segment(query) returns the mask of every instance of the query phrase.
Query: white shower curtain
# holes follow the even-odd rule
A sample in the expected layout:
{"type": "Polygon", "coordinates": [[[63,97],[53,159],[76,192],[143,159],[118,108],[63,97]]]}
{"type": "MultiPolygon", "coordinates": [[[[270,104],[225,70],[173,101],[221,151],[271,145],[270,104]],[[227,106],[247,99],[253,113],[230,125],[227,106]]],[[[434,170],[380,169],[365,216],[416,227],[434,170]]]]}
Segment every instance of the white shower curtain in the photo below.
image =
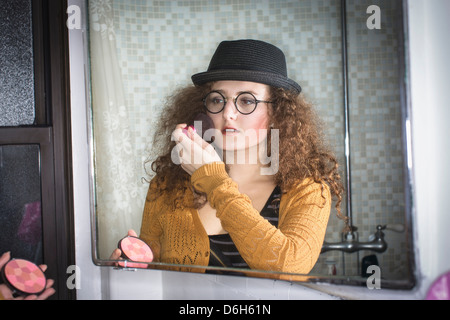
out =
{"type": "Polygon", "coordinates": [[[141,184],[137,166],[139,160],[135,151],[133,134],[130,128],[130,124],[120,69],[116,51],[116,39],[114,29],[113,11],[112,0],[89,0],[89,6],[92,90],[95,169],[97,228],[99,258],[107,258],[117,246],[118,240],[127,234],[127,229],[139,229],[143,205],[142,200],[138,198],[138,189],[141,184]]]}

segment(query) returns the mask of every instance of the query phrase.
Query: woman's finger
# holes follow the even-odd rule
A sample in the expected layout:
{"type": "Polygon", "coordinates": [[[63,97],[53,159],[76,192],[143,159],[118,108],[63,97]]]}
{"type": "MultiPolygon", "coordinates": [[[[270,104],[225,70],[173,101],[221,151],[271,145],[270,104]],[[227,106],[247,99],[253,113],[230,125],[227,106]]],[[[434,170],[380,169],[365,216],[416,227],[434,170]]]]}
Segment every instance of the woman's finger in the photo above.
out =
{"type": "Polygon", "coordinates": [[[137,233],[132,229],[131,228],[128,232],[128,236],[138,237],[137,233]]]}
{"type": "Polygon", "coordinates": [[[121,257],[122,253],[120,249],[118,249],[118,248],[114,250],[110,257],[110,260],[117,260],[121,257]]]}
{"type": "Polygon", "coordinates": [[[10,252],[7,252],[3,254],[0,258],[0,269],[9,261],[11,257],[10,256],[10,252]]]}

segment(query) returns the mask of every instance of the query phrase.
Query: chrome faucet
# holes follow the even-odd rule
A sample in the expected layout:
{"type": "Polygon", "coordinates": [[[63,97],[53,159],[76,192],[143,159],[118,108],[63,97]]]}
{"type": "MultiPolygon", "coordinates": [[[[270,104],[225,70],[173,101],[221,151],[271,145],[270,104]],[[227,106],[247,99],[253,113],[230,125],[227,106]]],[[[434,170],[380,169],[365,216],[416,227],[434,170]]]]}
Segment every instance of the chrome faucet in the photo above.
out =
{"type": "Polygon", "coordinates": [[[376,233],[374,235],[374,239],[368,242],[360,242],[357,240],[353,230],[343,234],[343,241],[338,243],[332,243],[324,242],[323,244],[321,253],[333,250],[337,250],[345,252],[350,253],[363,250],[368,250],[377,252],[381,253],[387,250],[387,244],[384,238],[384,234],[382,230],[386,229],[387,226],[378,225],[376,233]]]}

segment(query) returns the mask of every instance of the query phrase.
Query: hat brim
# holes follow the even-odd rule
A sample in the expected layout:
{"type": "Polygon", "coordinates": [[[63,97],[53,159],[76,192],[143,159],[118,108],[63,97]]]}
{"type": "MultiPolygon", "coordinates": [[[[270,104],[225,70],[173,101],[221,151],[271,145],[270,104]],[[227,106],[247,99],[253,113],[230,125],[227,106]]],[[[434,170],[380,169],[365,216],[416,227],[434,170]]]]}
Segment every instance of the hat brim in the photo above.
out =
{"type": "Polygon", "coordinates": [[[196,74],[191,77],[192,80],[195,85],[201,85],[209,82],[218,81],[228,80],[241,81],[247,81],[261,83],[276,87],[280,87],[285,89],[294,91],[299,94],[302,91],[301,86],[294,81],[286,77],[277,74],[266,72],[247,70],[240,70],[224,69],[222,70],[214,70],[200,73],[196,74]]]}

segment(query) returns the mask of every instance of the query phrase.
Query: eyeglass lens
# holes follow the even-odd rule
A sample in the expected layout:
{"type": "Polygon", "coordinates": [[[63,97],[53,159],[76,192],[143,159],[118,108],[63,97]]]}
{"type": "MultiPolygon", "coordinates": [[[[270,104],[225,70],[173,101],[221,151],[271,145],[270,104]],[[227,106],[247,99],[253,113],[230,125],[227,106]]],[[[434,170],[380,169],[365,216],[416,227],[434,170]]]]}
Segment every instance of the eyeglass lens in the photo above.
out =
{"type": "MultiPolygon", "coordinates": [[[[245,92],[238,95],[234,101],[234,103],[238,111],[243,114],[249,114],[253,112],[256,108],[258,102],[256,98],[250,93],[245,92]]],[[[217,113],[221,112],[224,108],[226,104],[227,100],[220,92],[213,91],[208,94],[204,100],[205,106],[211,113],[217,113]]]]}

